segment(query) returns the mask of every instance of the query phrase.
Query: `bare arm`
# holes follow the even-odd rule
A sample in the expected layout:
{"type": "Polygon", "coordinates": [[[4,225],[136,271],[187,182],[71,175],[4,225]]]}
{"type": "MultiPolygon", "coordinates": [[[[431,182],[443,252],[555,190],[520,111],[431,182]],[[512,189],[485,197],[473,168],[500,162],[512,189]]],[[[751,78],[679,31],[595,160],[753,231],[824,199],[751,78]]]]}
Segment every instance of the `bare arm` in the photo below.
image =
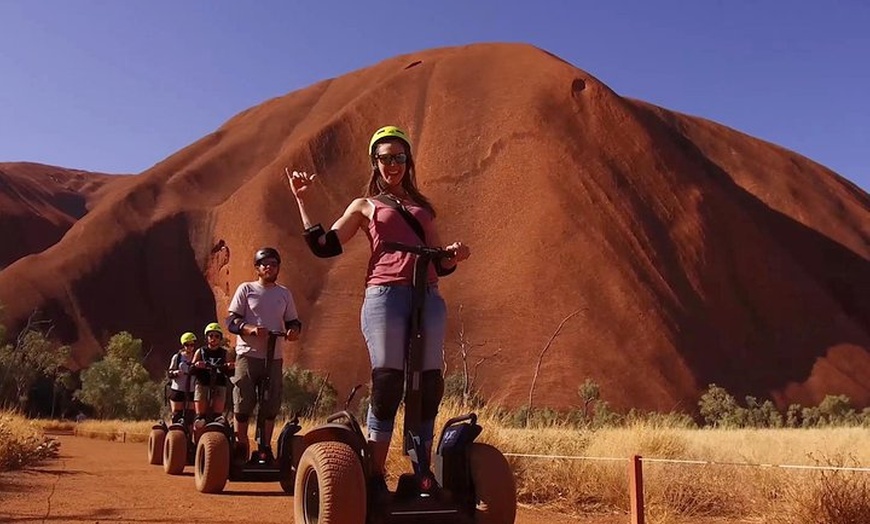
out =
{"type": "MultiPolygon", "coordinates": [[[[351,202],[342,215],[333,225],[331,229],[335,231],[341,244],[344,244],[351,239],[360,228],[366,225],[371,216],[371,205],[366,199],[358,198],[351,202]]],[[[317,175],[296,171],[290,172],[288,168],[284,169],[291,189],[296,199],[303,227],[308,229],[314,226],[315,222],[308,211],[306,204],[306,200],[310,194],[313,182],[317,175]]]]}
{"type": "Polygon", "coordinates": [[[373,205],[363,198],[357,198],[350,203],[341,217],[333,224],[331,229],[336,231],[341,244],[345,244],[355,235],[358,230],[367,225],[370,218],[370,207],[373,205]]]}

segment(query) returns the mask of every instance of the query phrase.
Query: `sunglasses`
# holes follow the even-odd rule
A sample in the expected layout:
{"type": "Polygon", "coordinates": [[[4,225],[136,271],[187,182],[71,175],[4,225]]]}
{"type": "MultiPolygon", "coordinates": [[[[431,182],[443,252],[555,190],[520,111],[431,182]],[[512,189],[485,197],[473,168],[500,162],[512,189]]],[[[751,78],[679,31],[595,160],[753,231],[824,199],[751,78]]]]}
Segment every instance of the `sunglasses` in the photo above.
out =
{"type": "Polygon", "coordinates": [[[396,155],[386,154],[381,154],[375,155],[375,158],[383,164],[385,165],[389,165],[394,163],[399,164],[405,164],[408,158],[405,153],[401,153],[396,155]]]}
{"type": "Polygon", "coordinates": [[[195,347],[195,343],[186,343],[182,345],[185,347],[195,347]]]}
{"type": "Polygon", "coordinates": [[[257,265],[261,267],[277,267],[281,264],[280,263],[274,260],[264,260],[260,262],[257,265]]]}
{"type": "Polygon", "coordinates": [[[206,335],[209,338],[215,338],[220,339],[222,338],[222,334],[218,333],[210,333],[206,335]]]}

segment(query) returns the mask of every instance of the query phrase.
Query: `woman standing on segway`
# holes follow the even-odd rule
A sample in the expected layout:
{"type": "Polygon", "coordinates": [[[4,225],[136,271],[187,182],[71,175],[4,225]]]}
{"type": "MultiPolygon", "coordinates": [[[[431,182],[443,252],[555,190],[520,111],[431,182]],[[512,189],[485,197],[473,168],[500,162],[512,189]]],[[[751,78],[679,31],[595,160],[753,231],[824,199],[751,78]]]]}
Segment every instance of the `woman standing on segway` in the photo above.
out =
{"type": "MultiPolygon", "coordinates": [[[[365,296],[361,312],[361,327],[369,352],[372,369],[371,401],[367,417],[368,438],[372,456],[373,477],[370,481],[372,489],[385,490],[384,471],[397,410],[402,400],[404,383],[404,359],[410,317],[414,261],[413,254],[388,250],[386,243],[393,242],[411,245],[442,246],[434,223],[435,213],[432,203],[417,189],[411,143],[405,131],[393,126],[386,126],[376,131],[370,140],[368,153],[371,164],[371,172],[364,196],[353,200],[328,232],[314,224],[304,206],[316,174],[285,169],[290,187],[296,199],[309,247],[319,257],[340,255],[342,248],[359,230],[369,239],[371,254],[367,268],[365,296]]],[[[452,256],[429,266],[423,324],[424,346],[422,381],[422,424],[420,437],[429,453],[434,435],[434,424],[444,387],[441,371],[447,309],[437,287],[438,277],[452,273],[457,263],[469,258],[470,249],[459,241],[444,247],[452,256]]]]}
{"type": "Polygon", "coordinates": [[[225,410],[228,374],[234,367],[232,356],[223,344],[223,333],[220,324],[212,322],[205,327],[204,332],[207,344],[196,350],[193,359],[193,373],[196,378],[196,383],[194,393],[194,399],[197,418],[194,426],[201,426],[223,415],[225,410]]]}
{"type": "MultiPolygon", "coordinates": [[[[168,373],[170,380],[170,393],[169,397],[173,423],[178,422],[183,418],[185,409],[190,409],[186,404],[193,400],[192,387],[193,385],[189,375],[193,352],[197,338],[193,332],[186,332],[180,336],[181,347],[171,358],[168,373]]],[[[187,424],[191,423],[188,418],[187,424]]]]}

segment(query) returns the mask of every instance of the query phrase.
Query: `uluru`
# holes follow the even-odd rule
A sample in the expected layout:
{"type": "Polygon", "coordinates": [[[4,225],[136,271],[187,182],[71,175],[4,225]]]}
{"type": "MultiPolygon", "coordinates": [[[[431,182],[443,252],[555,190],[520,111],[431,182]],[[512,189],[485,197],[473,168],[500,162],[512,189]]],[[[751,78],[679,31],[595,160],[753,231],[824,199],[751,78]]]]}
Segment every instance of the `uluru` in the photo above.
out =
{"type": "Polygon", "coordinates": [[[58,241],[73,223],[85,215],[107,191],[107,185],[125,180],[125,176],[103,174],[26,162],[0,162],[0,238],[4,238],[0,250],[0,269],[24,256],[41,251],[58,241]]]}
{"type": "Polygon", "coordinates": [[[693,410],[706,385],[714,382],[735,394],[771,398],[781,407],[816,404],[829,394],[846,394],[857,407],[870,405],[870,196],[829,169],[801,155],[698,116],[690,116],[619,95],[589,73],[541,49],[523,44],[476,44],[407,54],[274,98],[231,117],[223,126],[142,172],[114,180],[107,175],[62,172],[61,182],[49,180],[52,169],[0,164],[0,217],[5,225],[0,276],[1,321],[13,332],[37,309],[54,322],[54,335],[73,348],[73,367],[88,367],[110,335],[125,330],[144,340],[150,372],[160,375],[181,333],[224,318],[230,294],[240,282],[254,278],[251,256],[256,248],[272,244],[283,254],[280,282],[292,290],[306,329],[300,342],[286,345],[284,361],[327,373],[340,392],[369,379],[369,362],[358,324],[368,246],[362,238],[351,240],[340,257],[319,260],[305,246],[298,214],[283,172],[285,166],[319,173],[315,217],[327,227],[362,190],[369,171],[366,149],[372,131],[389,123],[406,128],[412,139],[420,189],[435,205],[442,239],[468,243],[473,255],[439,285],[448,303],[448,334],[445,355],[449,373],[457,371],[459,343],[489,358],[478,367],[481,392],[490,402],[516,407],[527,402],[538,356],[542,354],[534,404],[564,409],[581,403],[576,390],[588,377],[601,385],[601,396],[617,409],[693,410]],[[44,195],[69,195],[70,205],[44,195]]]}

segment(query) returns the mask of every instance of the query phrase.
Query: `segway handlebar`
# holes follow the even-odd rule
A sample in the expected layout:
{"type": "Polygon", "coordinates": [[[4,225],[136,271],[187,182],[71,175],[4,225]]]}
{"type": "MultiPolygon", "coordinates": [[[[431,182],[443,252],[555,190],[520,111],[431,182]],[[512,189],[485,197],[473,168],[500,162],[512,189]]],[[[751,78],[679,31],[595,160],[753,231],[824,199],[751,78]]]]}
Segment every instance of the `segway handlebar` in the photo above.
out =
{"type": "Polygon", "coordinates": [[[474,412],[466,415],[455,417],[450,419],[444,423],[444,427],[448,427],[459,424],[464,422],[468,422],[472,425],[476,424],[477,416],[474,412]]]}
{"type": "Polygon", "coordinates": [[[443,259],[452,258],[456,255],[451,251],[446,250],[442,248],[419,245],[415,246],[396,242],[385,242],[384,245],[387,250],[392,251],[398,251],[410,253],[432,259],[443,259]]]}

